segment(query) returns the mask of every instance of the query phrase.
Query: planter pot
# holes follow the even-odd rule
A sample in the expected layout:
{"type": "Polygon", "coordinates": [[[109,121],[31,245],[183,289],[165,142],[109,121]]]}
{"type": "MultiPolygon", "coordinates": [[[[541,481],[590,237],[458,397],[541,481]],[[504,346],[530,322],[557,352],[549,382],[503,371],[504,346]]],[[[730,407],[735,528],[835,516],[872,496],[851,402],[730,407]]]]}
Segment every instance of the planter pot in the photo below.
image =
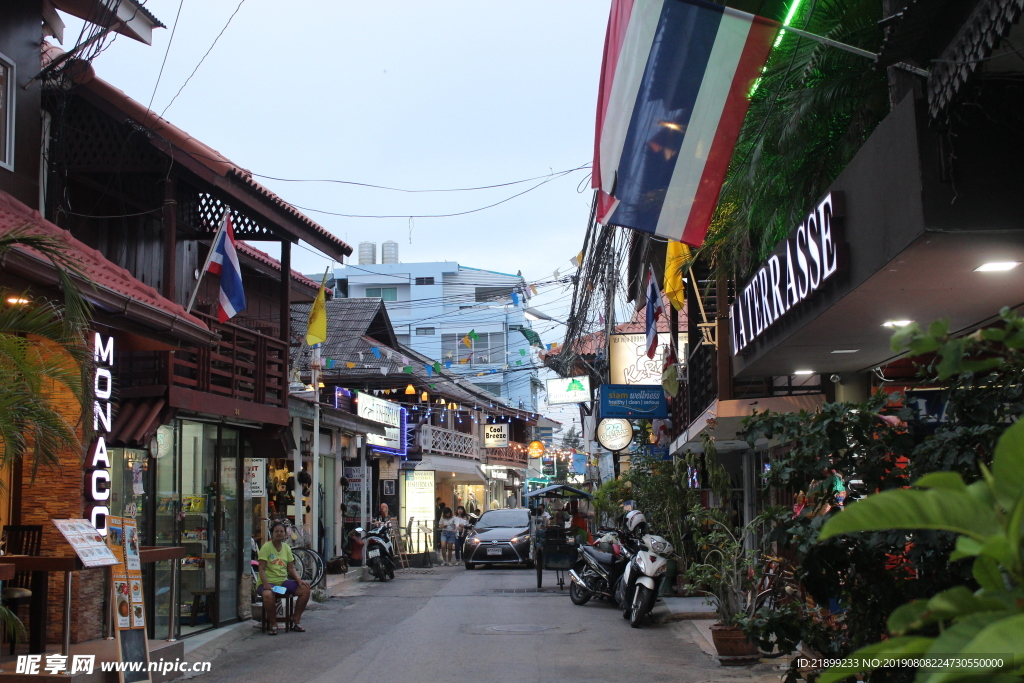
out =
{"type": "Polygon", "coordinates": [[[716,624],[711,627],[713,642],[719,655],[721,665],[739,665],[757,662],[759,656],[759,651],[756,643],[748,639],[741,629],[737,627],[716,624]]]}

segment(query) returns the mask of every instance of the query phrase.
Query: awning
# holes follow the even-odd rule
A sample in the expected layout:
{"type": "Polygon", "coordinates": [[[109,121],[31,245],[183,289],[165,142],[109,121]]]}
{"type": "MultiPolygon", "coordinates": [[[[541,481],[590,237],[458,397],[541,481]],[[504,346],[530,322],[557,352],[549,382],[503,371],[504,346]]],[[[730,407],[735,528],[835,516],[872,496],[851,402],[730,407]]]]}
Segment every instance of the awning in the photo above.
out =
{"type": "Polygon", "coordinates": [[[422,460],[416,466],[416,471],[427,471],[432,470],[436,472],[435,481],[439,483],[445,480],[456,483],[471,483],[476,484],[488,481],[480,470],[478,461],[438,455],[424,455],[422,460]]]}
{"type": "Polygon", "coordinates": [[[157,428],[169,420],[169,416],[161,417],[166,405],[166,398],[162,396],[123,399],[120,403],[110,434],[107,438],[111,445],[122,445],[130,447],[146,447],[156,432],[157,428]]]}
{"type": "Polygon", "coordinates": [[[674,454],[690,450],[694,452],[703,452],[701,433],[707,428],[710,421],[714,420],[715,424],[713,431],[716,449],[720,452],[734,451],[749,448],[749,444],[741,436],[742,424],[744,420],[755,412],[795,413],[804,410],[812,412],[818,409],[824,402],[824,394],[805,394],[803,395],[785,396],[751,399],[727,400],[716,400],[669,446],[669,453],[674,454]]]}

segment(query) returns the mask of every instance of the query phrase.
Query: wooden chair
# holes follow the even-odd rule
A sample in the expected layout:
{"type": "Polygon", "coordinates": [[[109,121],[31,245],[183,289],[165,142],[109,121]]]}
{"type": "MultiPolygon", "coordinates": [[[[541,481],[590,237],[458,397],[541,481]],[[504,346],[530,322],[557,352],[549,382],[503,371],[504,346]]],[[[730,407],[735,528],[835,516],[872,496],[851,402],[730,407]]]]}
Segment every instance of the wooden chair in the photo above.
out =
{"type": "MultiPolygon", "coordinates": [[[[8,525],[3,527],[3,546],[5,554],[12,555],[20,555],[39,556],[41,551],[42,525],[8,525]]],[[[16,572],[14,579],[10,580],[3,588],[2,597],[3,604],[15,612],[19,605],[28,605],[32,599],[31,585],[32,581],[32,572],[16,572]]],[[[10,654],[14,656],[16,643],[12,637],[10,644],[10,654]]]]}
{"type": "MultiPolygon", "coordinates": [[[[277,618],[278,626],[283,622],[285,632],[289,632],[293,624],[294,614],[294,607],[298,596],[293,594],[282,596],[275,596],[275,606],[278,613],[277,618]]],[[[269,611],[265,602],[261,603],[261,632],[265,633],[270,629],[269,615],[269,611]]]]}

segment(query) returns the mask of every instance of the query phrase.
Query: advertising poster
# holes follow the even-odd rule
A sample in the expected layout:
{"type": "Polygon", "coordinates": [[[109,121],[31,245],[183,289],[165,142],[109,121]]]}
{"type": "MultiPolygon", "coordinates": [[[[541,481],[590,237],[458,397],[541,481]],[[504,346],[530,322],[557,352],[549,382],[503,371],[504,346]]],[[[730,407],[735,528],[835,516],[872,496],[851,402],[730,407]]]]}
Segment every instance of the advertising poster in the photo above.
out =
{"type": "Polygon", "coordinates": [[[87,519],[65,519],[63,520],[52,520],[55,525],[72,547],[79,558],[86,567],[108,566],[118,564],[120,560],[111,551],[98,531],[87,519]]]}
{"type": "MultiPolygon", "coordinates": [[[[433,528],[435,510],[434,505],[435,494],[434,471],[413,471],[406,473],[405,486],[405,503],[407,518],[404,522],[407,526],[411,523],[415,526],[425,523],[429,528],[433,528]]],[[[420,545],[425,535],[413,532],[412,537],[412,543],[420,545]]],[[[416,547],[413,552],[423,552],[423,547],[416,547]]]]}

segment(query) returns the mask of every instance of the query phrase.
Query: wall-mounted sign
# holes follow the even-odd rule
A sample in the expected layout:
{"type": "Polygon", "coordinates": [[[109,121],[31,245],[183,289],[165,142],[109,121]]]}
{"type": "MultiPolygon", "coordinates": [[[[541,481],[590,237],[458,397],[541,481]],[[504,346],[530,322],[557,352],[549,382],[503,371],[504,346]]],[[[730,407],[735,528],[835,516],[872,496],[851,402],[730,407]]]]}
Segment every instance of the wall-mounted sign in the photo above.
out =
{"type": "Polygon", "coordinates": [[[544,455],[545,449],[545,445],[540,441],[532,441],[528,446],[528,456],[531,458],[538,458],[544,455]]]}
{"type": "MultiPolygon", "coordinates": [[[[644,385],[661,385],[665,349],[670,343],[670,333],[658,333],[658,345],[653,360],[647,357],[646,334],[610,334],[610,383],[615,384],[644,385]]],[[[685,358],[686,354],[681,350],[678,358],[685,358]]]]}
{"type": "Polygon", "coordinates": [[[267,461],[263,458],[245,458],[243,463],[245,468],[243,486],[248,485],[251,498],[266,497],[266,469],[267,461]]]}
{"type": "Polygon", "coordinates": [[[406,455],[407,444],[406,421],[406,409],[398,404],[377,398],[367,393],[359,392],[356,415],[385,425],[385,436],[370,434],[366,436],[366,443],[375,451],[402,456],[406,455]]]}
{"type": "Polygon", "coordinates": [[[661,386],[653,387],[641,385],[623,385],[605,384],[598,388],[598,417],[603,418],[610,418],[652,419],[668,417],[668,408],[664,392],[661,386]]]}
{"type": "Polygon", "coordinates": [[[384,480],[393,479],[397,479],[399,467],[399,462],[397,458],[394,457],[380,458],[378,462],[379,472],[379,479],[384,480]]]}
{"type": "Polygon", "coordinates": [[[423,552],[426,548],[426,543],[430,536],[430,529],[434,526],[435,507],[435,484],[434,471],[405,471],[405,477],[404,494],[402,507],[405,511],[405,519],[401,521],[407,527],[414,524],[418,528],[426,524],[427,534],[414,530],[410,537],[412,545],[412,552],[423,552]]]}
{"type": "Polygon", "coordinates": [[[509,423],[499,423],[497,424],[486,424],[483,426],[484,430],[484,448],[504,448],[509,446],[509,423]]]}
{"type": "Polygon", "coordinates": [[[587,375],[577,377],[548,379],[546,385],[547,401],[548,405],[589,402],[591,400],[590,379],[587,375]]]}
{"type": "Polygon", "coordinates": [[[506,468],[500,467],[494,467],[489,470],[488,476],[493,480],[508,480],[508,473],[506,468]]]}
{"type": "Polygon", "coordinates": [[[107,534],[106,518],[109,514],[109,505],[111,481],[110,472],[111,463],[104,437],[111,432],[112,425],[112,371],[114,356],[114,337],[108,337],[105,341],[97,331],[94,335],[94,390],[93,427],[97,436],[87,462],[87,489],[86,494],[89,520],[102,537],[107,534]]]}
{"type": "Polygon", "coordinates": [[[846,214],[842,192],[832,192],[811,212],[789,237],[777,246],[773,253],[738,294],[737,299],[730,308],[732,352],[735,356],[790,311],[807,298],[845,265],[845,244],[842,237],[841,218],[846,214]]]}
{"type": "Polygon", "coordinates": [[[623,419],[603,419],[598,423],[596,431],[597,439],[601,446],[610,451],[616,452],[625,449],[632,442],[633,436],[633,429],[629,420],[623,419]]]}

